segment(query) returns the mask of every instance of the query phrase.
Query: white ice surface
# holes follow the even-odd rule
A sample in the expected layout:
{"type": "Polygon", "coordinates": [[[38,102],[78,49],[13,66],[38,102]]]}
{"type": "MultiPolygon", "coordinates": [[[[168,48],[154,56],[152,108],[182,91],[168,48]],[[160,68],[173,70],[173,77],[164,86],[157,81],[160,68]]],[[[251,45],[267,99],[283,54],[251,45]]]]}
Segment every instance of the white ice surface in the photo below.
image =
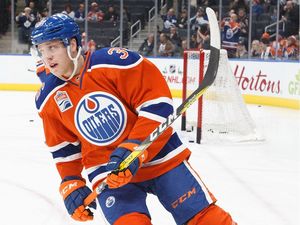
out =
{"type": "MultiPolygon", "coordinates": [[[[206,144],[200,145],[188,143],[193,152],[190,162],[199,173],[209,188],[218,199],[218,204],[231,213],[239,225],[300,225],[300,180],[299,165],[300,159],[299,155],[300,147],[300,112],[295,110],[252,105],[247,106],[258,127],[265,135],[266,141],[262,143],[242,144],[206,144]]],[[[36,112],[34,104],[34,92],[0,92],[0,101],[1,105],[0,118],[0,225],[68,225],[83,224],[72,220],[68,215],[58,192],[58,188],[60,180],[50,155],[44,143],[42,124],[36,112]]],[[[153,195],[148,197],[148,203],[154,225],[168,225],[175,224],[172,218],[162,207],[153,195]]],[[[83,223],[89,225],[105,225],[99,211],[96,211],[94,222],[83,223]]]]}

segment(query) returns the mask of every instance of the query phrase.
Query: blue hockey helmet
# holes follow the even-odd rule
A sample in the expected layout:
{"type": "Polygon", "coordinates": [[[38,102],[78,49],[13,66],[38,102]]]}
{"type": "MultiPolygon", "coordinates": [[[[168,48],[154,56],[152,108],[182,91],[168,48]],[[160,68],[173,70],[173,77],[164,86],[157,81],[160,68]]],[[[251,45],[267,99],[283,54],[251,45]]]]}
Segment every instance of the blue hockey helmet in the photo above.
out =
{"type": "Polygon", "coordinates": [[[79,27],[73,19],[67,15],[62,13],[58,13],[44,19],[36,25],[34,29],[31,34],[31,38],[33,46],[34,45],[38,45],[45,42],[53,40],[62,40],[66,46],[69,45],[69,41],[71,38],[75,38],[78,46],[81,46],[81,38],[80,31],[79,27]]]}

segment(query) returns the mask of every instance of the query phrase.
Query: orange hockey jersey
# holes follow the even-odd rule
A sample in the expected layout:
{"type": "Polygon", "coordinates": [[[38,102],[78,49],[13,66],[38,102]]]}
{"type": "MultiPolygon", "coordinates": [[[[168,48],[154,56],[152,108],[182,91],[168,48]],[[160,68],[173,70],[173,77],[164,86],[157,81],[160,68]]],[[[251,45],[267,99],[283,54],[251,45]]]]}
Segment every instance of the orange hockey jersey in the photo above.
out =
{"type": "MultiPolygon", "coordinates": [[[[42,87],[36,97],[36,104],[39,114],[43,121],[46,143],[49,147],[59,173],[62,178],[72,175],[80,176],[83,169],[86,170],[90,182],[94,185],[105,178],[109,171],[106,170],[106,165],[112,152],[119,144],[128,139],[143,141],[151,132],[173,112],[172,99],[169,89],[159,70],[149,61],[138,54],[122,48],[104,48],[91,54],[86,54],[85,63],[79,75],[75,76],[69,81],[64,81],[51,74],[44,77],[42,87]]],[[[172,128],[168,128],[148,149],[148,158],[131,182],[144,181],[158,176],[177,166],[190,155],[190,151],[184,146],[172,128]]]]}

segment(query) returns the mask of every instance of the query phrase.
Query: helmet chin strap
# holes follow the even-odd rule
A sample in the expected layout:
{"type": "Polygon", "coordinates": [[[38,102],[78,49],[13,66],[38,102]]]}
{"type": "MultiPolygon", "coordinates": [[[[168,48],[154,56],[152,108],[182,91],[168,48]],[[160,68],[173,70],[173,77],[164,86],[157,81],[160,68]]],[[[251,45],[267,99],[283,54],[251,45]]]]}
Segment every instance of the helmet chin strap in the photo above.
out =
{"type": "Polygon", "coordinates": [[[70,46],[69,44],[67,47],[67,53],[69,58],[70,58],[74,65],[74,68],[72,73],[68,78],[67,80],[66,78],[67,81],[72,79],[76,72],[78,67],[78,61],[79,57],[81,54],[82,47],[80,45],[78,48],[78,52],[75,58],[74,59],[71,55],[71,51],[70,46]]]}

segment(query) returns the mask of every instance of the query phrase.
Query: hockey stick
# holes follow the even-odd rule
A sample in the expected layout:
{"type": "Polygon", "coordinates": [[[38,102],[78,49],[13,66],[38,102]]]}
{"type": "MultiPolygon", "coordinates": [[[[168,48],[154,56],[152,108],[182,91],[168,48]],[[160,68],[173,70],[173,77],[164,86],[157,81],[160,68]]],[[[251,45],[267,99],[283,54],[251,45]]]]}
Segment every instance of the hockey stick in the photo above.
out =
{"type": "Polygon", "coordinates": [[[28,68],[27,71],[30,72],[36,72],[36,70],[28,68]]]}
{"type": "MultiPolygon", "coordinates": [[[[217,72],[219,63],[220,51],[220,36],[218,22],[214,12],[211,8],[207,8],[206,11],[209,20],[210,30],[210,54],[208,67],[202,82],[196,90],[179,106],[173,114],[169,115],[166,121],[162,123],[138,146],[135,149],[119,166],[118,171],[124,170],[137,158],[167,129],[170,125],[196,101],[207,89],[214,82],[217,72]]],[[[85,206],[89,205],[92,201],[96,199],[99,194],[106,188],[107,185],[104,179],[95,189],[84,201],[85,206]]]]}

